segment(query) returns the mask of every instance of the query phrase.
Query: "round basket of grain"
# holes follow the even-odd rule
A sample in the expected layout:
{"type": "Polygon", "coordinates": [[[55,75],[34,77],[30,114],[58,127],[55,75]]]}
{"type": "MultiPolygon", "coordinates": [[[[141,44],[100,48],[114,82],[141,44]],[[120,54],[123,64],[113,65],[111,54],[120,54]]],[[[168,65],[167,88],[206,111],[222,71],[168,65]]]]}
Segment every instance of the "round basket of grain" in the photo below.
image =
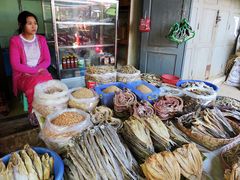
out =
{"type": "Polygon", "coordinates": [[[117,81],[120,82],[130,82],[134,81],[141,80],[141,78],[140,71],[135,68],[134,66],[130,65],[125,65],[127,66],[122,66],[121,68],[117,70],[117,81]]]}
{"type": "Polygon", "coordinates": [[[240,137],[240,128],[237,123],[234,122],[225,118],[220,110],[216,108],[210,109],[211,108],[207,108],[200,111],[190,113],[177,118],[178,120],[177,127],[183,132],[192,140],[205,147],[210,150],[214,150],[232,142],[240,137]]]}
{"type": "Polygon", "coordinates": [[[74,108],[81,109],[88,112],[88,111],[92,111],[97,105],[99,101],[99,96],[94,90],[80,87],[79,88],[75,88],[70,90],[69,93],[70,98],[68,103],[69,107],[74,108]]]}
{"type": "Polygon", "coordinates": [[[86,83],[92,81],[97,83],[98,84],[107,84],[112,82],[116,82],[116,78],[117,74],[115,69],[114,66],[91,66],[87,68],[86,71],[85,77],[86,83]]]}
{"type": "Polygon", "coordinates": [[[89,114],[81,110],[72,108],[73,109],[68,109],[57,111],[54,113],[47,116],[45,123],[42,130],[41,129],[40,136],[41,138],[49,148],[56,150],[59,153],[62,149],[74,135],[80,133],[84,130],[92,125],[89,114]]]}

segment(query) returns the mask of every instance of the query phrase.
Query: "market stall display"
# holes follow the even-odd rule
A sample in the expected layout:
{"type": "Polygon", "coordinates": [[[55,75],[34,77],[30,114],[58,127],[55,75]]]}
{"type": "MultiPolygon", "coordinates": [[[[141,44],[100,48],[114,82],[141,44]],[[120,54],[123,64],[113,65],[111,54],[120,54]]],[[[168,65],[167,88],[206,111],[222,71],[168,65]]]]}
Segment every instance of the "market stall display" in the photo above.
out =
{"type": "Polygon", "coordinates": [[[121,179],[119,180],[128,179],[138,180],[140,176],[139,173],[139,167],[135,160],[128,149],[120,140],[115,129],[109,125],[102,125],[100,126],[96,126],[82,133],[82,135],[73,139],[71,144],[67,147],[67,151],[64,160],[65,168],[65,172],[64,177],[67,179],[121,179]]]}
{"type": "Polygon", "coordinates": [[[0,176],[4,179],[40,179],[44,180],[47,179],[52,179],[61,180],[63,176],[64,169],[63,163],[60,157],[54,152],[45,148],[36,147],[32,148],[28,145],[25,145],[23,149],[17,152],[13,152],[12,154],[7,155],[2,158],[2,162],[0,159],[0,176]]]}
{"type": "Polygon", "coordinates": [[[56,112],[48,116],[47,115],[46,121],[40,133],[40,138],[44,141],[47,146],[48,147],[58,152],[62,152],[63,148],[67,145],[69,140],[75,135],[79,133],[92,126],[92,122],[90,120],[90,115],[87,113],[81,110],[75,109],[66,109],[64,110],[56,111],[56,112]]]}
{"type": "Polygon", "coordinates": [[[232,121],[226,119],[221,112],[221,111],[216,108],[212,109],[206,109],[199,112],[195,112],[184,115],[179,118],[178,119],[177,127],[183,132],[192,140],[207,148],[211,150],[214,150],[227,144],[233,141],[238,138],[239,138],[240,128],[237,124],[232,121]]]}
{"type": "Polygon", "coordinates": [[[183,101],[180,97],[174,96],[161,96],[163,97],[159,97],[159,99],[155,102],[153,106],[156,113],[160,118],[162,120],[166,120],[171,118],[175,116],[177,113],[182,112],[183,106],[183,101]]]}
{"type": "Polygon", "coordinates": [[[122,66],[121,68],[117,70],[117,81],[120,82],[125,82],[123,83],[135,81],[142,79],[140,77],[140,71],[135,68],[134,66],[130,65],[125,65],[127,66],[122,66]]]}
{"type": "Polygon", "coordinates": [[[69,99],[68,93],[68,89],[66,85],[60,81],[58,80],[52,80],[36,85],[34,93],[33,107],[34,111],[38,112],[42,117],[46,118],[47,116],[48,115],[58,110],[61,110],[67,108],[67,103],[69,99]]]}
{"type": "Polygon", "coordinates": [[[80,87],[78,88],[74,88],[70,90],[69,91],[69,99],[68,103],[69,107],[74,108],[80,109],[84,111],[89,112],[93,110],[94,110],[97,105],[99,101],[99,97],[97,93],[92,89],[89,89],[80,87]]]}
{"type": "Polygon", "coordinates": [[[115,66],[91,66],[86,69],[85,80],[86,80],[86,84],[91,81],[96,82],[98,84],[105,84],[113,82],[116,82],[117,73],[114,67],[115,66]]]}

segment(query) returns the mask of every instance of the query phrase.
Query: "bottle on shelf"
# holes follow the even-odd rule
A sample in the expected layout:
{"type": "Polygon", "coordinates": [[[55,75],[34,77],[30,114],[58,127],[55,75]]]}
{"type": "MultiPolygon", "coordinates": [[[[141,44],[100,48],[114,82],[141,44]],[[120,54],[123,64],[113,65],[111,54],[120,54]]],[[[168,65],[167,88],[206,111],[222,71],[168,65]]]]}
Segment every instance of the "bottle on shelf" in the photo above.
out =
{"type": "Polygon", "coordinates": [[[62,61],[62,67],[63,69],[67,69],[67,63],[65,57],[66,56],[63,56],[62,61]]]}

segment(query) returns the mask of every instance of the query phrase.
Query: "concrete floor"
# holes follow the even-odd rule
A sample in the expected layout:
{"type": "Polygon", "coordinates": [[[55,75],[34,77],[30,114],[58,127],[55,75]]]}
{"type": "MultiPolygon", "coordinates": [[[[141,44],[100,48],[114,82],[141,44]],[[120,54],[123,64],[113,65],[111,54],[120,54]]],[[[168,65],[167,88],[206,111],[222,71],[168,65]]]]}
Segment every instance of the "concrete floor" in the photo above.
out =
{"type": "Polygon", "coordinates": [[[233,87],[225,84],[224,83],[219,86],[220,90],[218,91],[218,95],[221,96],[226,96],[234,98],[238,100],[240,100],[240,91],[237,87],[233,87]]]}

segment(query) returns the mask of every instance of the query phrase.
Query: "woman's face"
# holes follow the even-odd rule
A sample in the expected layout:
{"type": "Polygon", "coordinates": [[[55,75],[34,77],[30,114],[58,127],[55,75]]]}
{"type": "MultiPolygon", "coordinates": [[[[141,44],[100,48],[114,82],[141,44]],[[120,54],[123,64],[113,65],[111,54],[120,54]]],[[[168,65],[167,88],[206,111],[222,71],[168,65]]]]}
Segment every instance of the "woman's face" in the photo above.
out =
{"type": "Polygon", "coordinates": [[[37,22],[35,18],[31,16],[30,16],[28,17],[27,17],[25,26],[24,27],[24,33],[29,35],[33,35],[36,34],[38,27],[38,26],[37,22]]]}

